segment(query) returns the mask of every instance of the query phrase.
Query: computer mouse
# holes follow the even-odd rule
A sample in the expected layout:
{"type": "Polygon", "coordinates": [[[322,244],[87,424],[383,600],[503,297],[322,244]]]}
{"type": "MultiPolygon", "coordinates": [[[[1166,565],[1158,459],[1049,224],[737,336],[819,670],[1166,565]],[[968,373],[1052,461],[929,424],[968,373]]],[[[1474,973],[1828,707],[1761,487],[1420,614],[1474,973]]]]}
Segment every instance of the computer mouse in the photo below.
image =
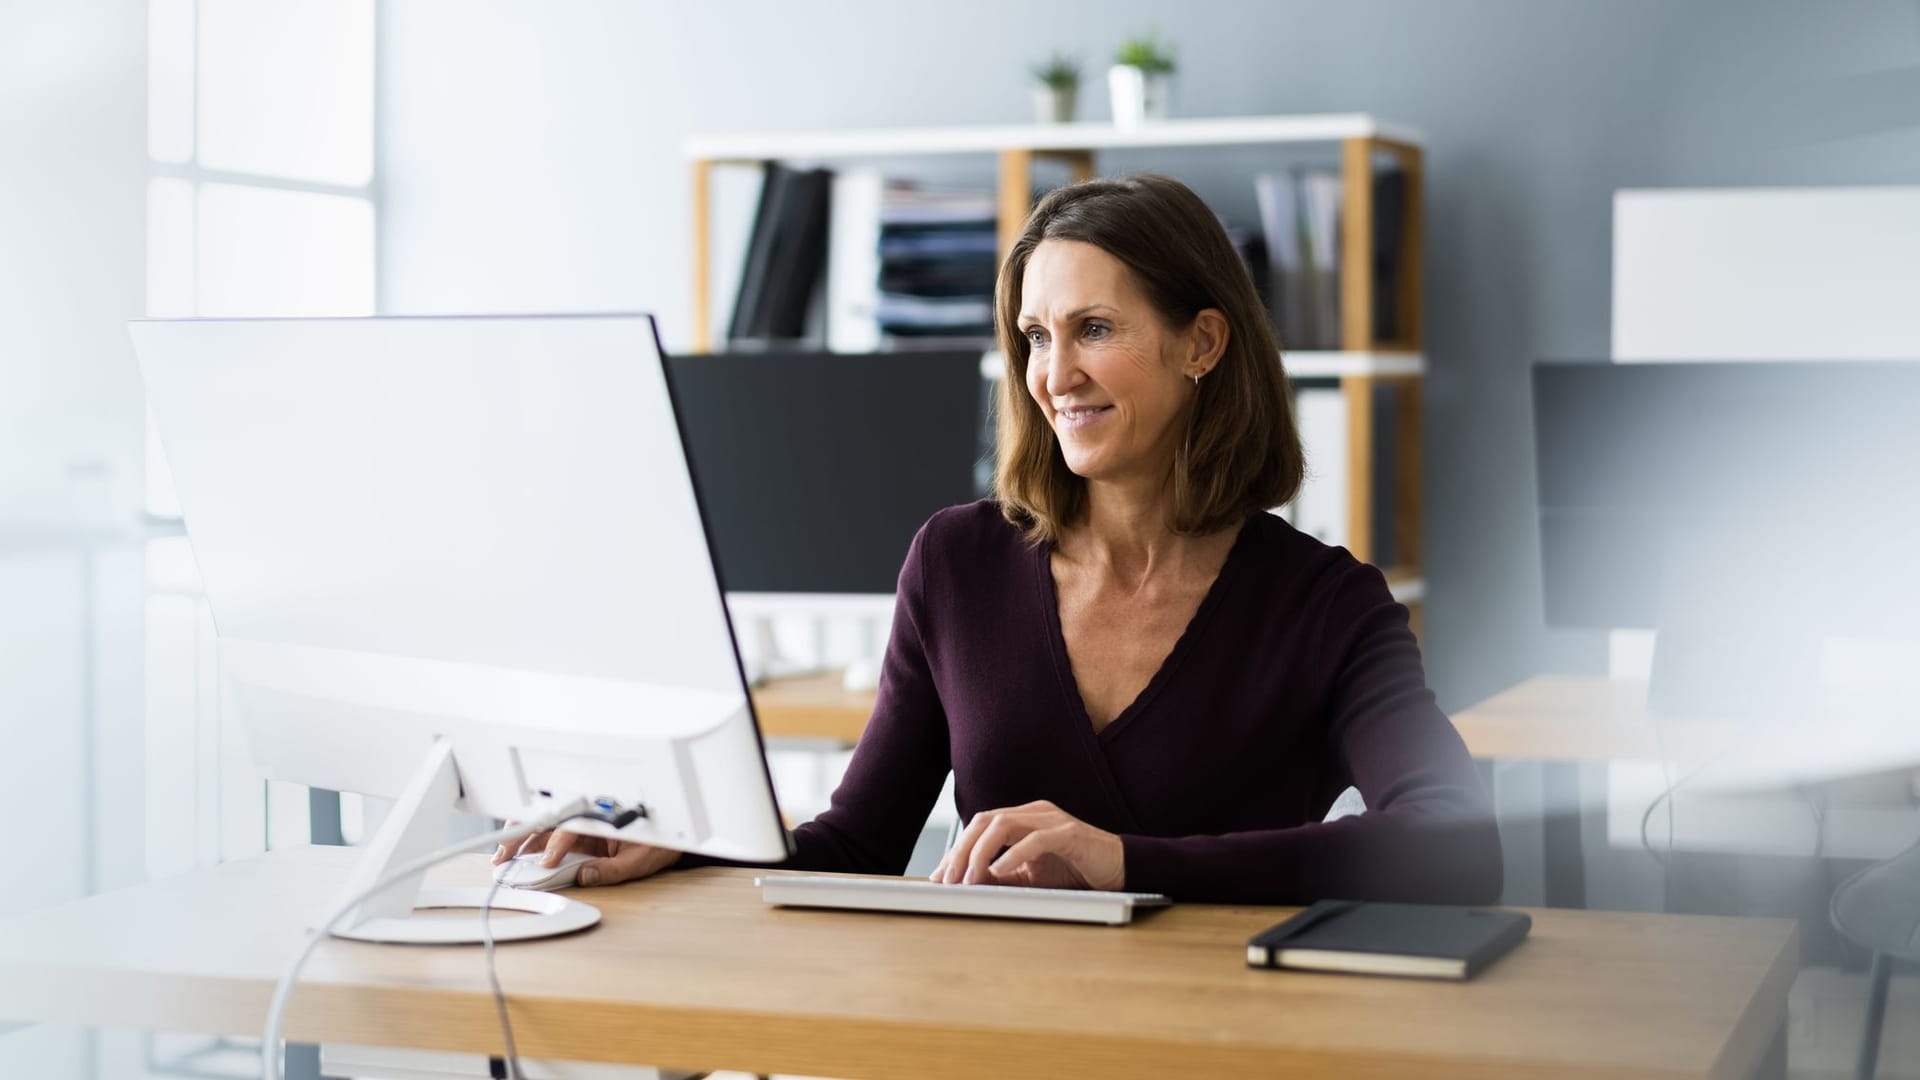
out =
{"type": "Polygon", "coordinates": [[[555,867],[542,866],[544,851],[517,856],[494,867],[494,880],[506,887],[521,889],[549,891],[574,887],[580,865],[593,860],[594,856],[578,853],[567,853],[555,867]]]}

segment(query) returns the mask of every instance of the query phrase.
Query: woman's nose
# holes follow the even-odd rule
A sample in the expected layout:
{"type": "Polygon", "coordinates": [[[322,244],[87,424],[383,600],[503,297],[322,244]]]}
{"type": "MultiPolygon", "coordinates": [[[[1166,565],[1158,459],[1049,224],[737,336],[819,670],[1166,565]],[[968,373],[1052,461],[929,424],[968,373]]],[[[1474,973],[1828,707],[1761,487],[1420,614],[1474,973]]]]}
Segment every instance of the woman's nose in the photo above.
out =
{"type": "Polygon", "coordinates": [[[1057,397],[1064,396],[1083,380],[1082,374],[1079,370],[1070,347],[1063,349],[1055,349],[1049,358],[1045,376],[1045,388],[1050,395],[1057,397]]]}

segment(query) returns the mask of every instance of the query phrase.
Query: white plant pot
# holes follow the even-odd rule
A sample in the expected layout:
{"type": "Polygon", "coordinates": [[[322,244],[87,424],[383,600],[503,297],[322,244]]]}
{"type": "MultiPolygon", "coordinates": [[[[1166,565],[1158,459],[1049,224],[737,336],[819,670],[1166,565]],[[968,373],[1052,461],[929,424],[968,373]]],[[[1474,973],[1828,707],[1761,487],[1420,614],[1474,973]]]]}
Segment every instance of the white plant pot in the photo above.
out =
{"type": "Polygon", "coordinates": [[[1148,73],[1133,65],[1114,65],[1107,71],[1114,124],[1120,127],[1134,126],[1146,121],[1167,119],[1170,113],[1171,75],[1164,73],[1148,73]]]}
{"type": "Polygon", "coordinates": [[[1035,123],[1070,123],[1074,118],[1077,102],[1077,87],[1058,89],[1043,84],[1034,87],[1033,96],[1035,123]]]}

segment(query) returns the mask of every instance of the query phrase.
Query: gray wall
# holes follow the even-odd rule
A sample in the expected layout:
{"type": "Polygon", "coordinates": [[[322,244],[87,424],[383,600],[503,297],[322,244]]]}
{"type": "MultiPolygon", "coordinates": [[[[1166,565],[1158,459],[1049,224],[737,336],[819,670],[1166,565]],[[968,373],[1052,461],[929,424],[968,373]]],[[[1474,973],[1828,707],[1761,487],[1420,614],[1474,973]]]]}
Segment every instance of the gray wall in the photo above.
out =
{"type": "MultiPolygon", "coordinates": [[[[1106,115],[1103,62],[1121,36],[1154,25],[1180,49],[1176,111],[1194,116],[1364,110],[1422,129],[1429,145],[1427,512],[1427,649],[1432,681],[1448,708],[1465,706],[1537,670],[1597,668],[1603,647],[1592,635],[1547,633],[1540,616],[1527,367],[1538,358],[1602,358],[1609,350],[1611,192],[1628,186],[1920,183],[1920,92],[1902,104],[1876,98],[1875,121],[1905,122],[1899,131],[1809,142],[1868,110],[1797,108],[1840,75],[1920,63],[1920,7],[1913,3],[1596,0],[1365,0],[1253,3],[1092,0],[904,4],[899,2],[630,4],[599,0],[538,6],[464,0],[406,0],[382,8],[383,303],[394,312],[638,308],[661,312],[670,344],[688,336],[688,186],[679,141],[701,131],[1025,121],[1029,109],[1026,67],[1057,47],[1082,54],[1094,76],[1083,89],[1082,117],[1106,115]]],[[[1171,170],[1244,220],[1257,155],[1207,153],[1112,159],[1111,165],[1171,170]]]]}

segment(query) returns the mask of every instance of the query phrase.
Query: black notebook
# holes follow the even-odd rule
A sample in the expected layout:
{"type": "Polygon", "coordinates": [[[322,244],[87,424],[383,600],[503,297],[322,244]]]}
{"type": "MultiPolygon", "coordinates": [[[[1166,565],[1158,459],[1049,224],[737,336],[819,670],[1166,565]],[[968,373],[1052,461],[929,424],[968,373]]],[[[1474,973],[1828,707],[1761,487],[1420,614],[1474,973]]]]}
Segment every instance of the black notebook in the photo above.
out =
{"type": "Polygon", "coordinates": [[[1525,938],[1532,922],[1521,913],[1450,906],[1324,900],[1252,938],[1247,945],[1249,966],[1461,980],[1474,976],[1525,938]]]}

